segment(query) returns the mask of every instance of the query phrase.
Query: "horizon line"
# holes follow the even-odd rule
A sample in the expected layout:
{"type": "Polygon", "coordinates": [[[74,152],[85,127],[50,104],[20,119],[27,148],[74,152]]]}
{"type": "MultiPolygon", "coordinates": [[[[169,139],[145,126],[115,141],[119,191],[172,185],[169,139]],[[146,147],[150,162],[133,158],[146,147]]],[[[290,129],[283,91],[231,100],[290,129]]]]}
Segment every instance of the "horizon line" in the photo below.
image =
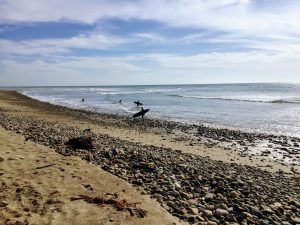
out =
{"type": "Polygon", "coordinates": [[[300,82],[238,82],[236,83],[187,83],[167,84],[122,84],[118,85],[114,84],[108,85],[26,85],[6,86],[0,86],[0,88],[33,88],[38,87],[43,88],[50,87],[48,88],[55,87],[113,87],[120,86],[118,87],[135,86],[167,86],[186,85],[221,85],[240,84],[300,84],[300,82]]]}

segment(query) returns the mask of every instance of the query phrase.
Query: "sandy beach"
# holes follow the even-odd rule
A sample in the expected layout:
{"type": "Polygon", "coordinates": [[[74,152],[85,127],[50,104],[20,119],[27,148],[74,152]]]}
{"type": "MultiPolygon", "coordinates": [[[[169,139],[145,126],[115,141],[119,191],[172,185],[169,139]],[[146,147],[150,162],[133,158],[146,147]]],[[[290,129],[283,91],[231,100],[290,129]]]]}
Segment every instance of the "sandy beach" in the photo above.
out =
{"type": "Polygon", "coordinates": [[[0,223],[7,224],[45,224],[264,224],[300,224],[300,179],[299,152],[295,150],[300,141],[296,138],[268,136],[263,134],[248,134],[236,131],[218,130],[152,119],[136,120],[126,117],[76,110],[37,101],[12,91],[0,91],[1,142],[0,175],[1,182],[0,215],[0,223]],[[127,208],[119,210],[112,205],[99,206],[87,202],[82,199],[71,201],[72,197],[83,196],[112,198],[120,201],[124,199],[129,203],[127,208]],[[272,143],[278,157],[273,159],[267,151],[259,151],[259,145],[265,141],[272,143]],[[90,140],[90,149],[83,145],[80,149],[69,140],[90,140]]]}

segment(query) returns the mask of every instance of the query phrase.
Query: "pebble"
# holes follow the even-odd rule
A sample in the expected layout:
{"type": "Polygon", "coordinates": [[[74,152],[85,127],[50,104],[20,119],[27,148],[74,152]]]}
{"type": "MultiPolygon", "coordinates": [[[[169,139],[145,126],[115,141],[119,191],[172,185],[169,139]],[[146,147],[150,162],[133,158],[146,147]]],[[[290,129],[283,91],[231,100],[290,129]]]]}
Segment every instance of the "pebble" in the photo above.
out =
{"type": "Polygon", "coordinates": [[[212,216],[213,214],[214,213],[210,210],[203,209],[202,212],[205,216],[212,216]]]}
{"type": "Polygon", "coordinates": [[[291,217],[291,222],[298,224],[300,224],[300,218],[296,217],[291,217]]]}
{"type": "Polygon", "coordinates": [[[226,210],[218,208],[217,210],[216,208],[215,214],[219,216],[225,216],[229,214],[230,213],[226,210]]]}
{"type": "Polygon", "coordinates": [[[190,194],[189,194],[185,192],[181,191],[179,192],[180,194],[183,198],[188,200],[189,198],[190,200],[190,194]]]}
{"type": "Polygon", "coordinates": [[[178,189],[182,188],[181,187],[181,186],[178,182],[174,182],[174,186],[178,189]]]}
{"type": "Polygon", "coordinates": [[[208,200],[213,200],[214,198],[214,194],[210,193],[208,193],[205,195],[205,199],[208,200]]]}
{"type": "Polygon", "coordinates": [[[230,197],[234,199],[238,198],[239,196],[238,192],[234,191],[233,190],[230,194],[230,197]]]}
{"type": "Polygon", "coordinates": [[[199,213],[199,209],[198,208],[190,207],[189,210],[193,215],[198,215],[199,213]]]}
{"type": "Polygon", "coordinates": [[[8,205],[8,202],[4,200],[1,200],[0,203],[0,207],[4,207],[8,205]]]}
{"type": "Polygon", "coordinates": [[[217,225],[219,224],[213,221],[209,221],[208,220],[207,225],[217,225]]]}

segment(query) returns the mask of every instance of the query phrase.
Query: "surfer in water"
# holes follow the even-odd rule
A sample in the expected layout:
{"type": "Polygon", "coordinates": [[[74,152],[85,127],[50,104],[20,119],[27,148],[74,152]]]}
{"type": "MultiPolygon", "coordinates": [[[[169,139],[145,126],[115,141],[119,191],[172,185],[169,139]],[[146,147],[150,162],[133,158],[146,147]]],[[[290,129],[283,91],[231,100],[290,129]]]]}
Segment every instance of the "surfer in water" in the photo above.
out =
{"type": "Polygon", "coordinates": [[[133,119],[134,118],[141,116],[142,116],[143,119],[144,117],[144,115],[151,109],[143,109],[143,107],[142,107],[140,112],[137,113],[133,115],[133,119]]]}
{"type": "Polygon", "coordinates": [[[138,107],[143,105],[143,103],[138,100],[139,101],[134,101],[134,104],[138,105],[136,106],[138,107]]]}
{"type": "Polygon", "coordinates": [[[83,98],[82,97],[81,102],[85,102],[85,99],[83,98]]]}

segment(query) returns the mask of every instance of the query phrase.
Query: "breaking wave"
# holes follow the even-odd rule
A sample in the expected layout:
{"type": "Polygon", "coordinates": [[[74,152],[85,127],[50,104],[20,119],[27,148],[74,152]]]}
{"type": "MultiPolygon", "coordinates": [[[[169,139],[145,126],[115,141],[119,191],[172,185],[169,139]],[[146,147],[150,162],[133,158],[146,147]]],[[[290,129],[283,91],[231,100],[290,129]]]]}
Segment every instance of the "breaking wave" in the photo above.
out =
{"type": "Polygon", "coordinates": [[[251,102],[269,103],[280,104],[300,104],[300,101],[298,100],[286,100],[282,99],[270,100],[264,100],[246,99],[232,98],[214,97],[193,96],[175,94],[170,94],[172,95],[167,95],[173,97],[188,98],[208,100],[216,100],[233,101],[251,102]]]}

